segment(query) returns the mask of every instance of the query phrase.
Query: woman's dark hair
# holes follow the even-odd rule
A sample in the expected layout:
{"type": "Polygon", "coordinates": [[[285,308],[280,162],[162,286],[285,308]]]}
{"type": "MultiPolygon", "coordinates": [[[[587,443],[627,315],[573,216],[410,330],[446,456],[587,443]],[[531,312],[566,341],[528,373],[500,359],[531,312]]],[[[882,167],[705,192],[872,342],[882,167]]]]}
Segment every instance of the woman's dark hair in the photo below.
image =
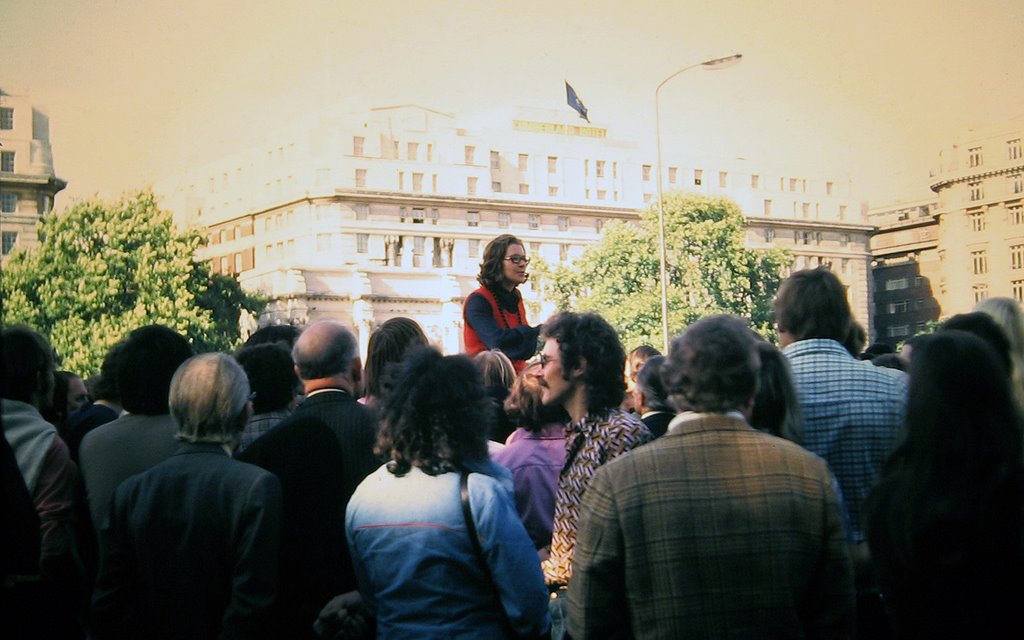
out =
{"type": "Polygon", "coordinates": [[[301,332],[298,327],[291,325],[269,325],[257,329],[246,341],[244,345],[246,347],[270,343],[280,343],[290,351],[301,332]]]}
{"type": "MultiPolygon", "coordinates": [[[[962,531],[965,526],[990,538],[1009,516],[1018,524],[1015,548],[1020,549],[1019,526],[1021,493],[1024,470],[1022,463],[1022,427],[1003,364],[991,346],[977,336],[963,331],[946,329],[916,341],[911,363],[905,439],[886,463],[882,479],[865,508],[872,530],[887,530],[896,547],[885,551],[908,561],[922,537],[952,525],[951,531],[962,531]],[[878,512],[882,493],[889,506],[884,512],[878,512]]],[[[976,553],[979,549],[962,549],[958,552],[976,553]]]]}
{"type": "Polygon", "coordinates": [[[160,415],[169,413],[168,400],[171,380],[178,367],[193,354],[191,346],[186,338],[167,326],[154,324],[135,329],[127,337],[118,360],[116,375],[121,396],[121,405],[130,413],[148,415],[160,415]]]}
{"type": "Polygon", "coordinates": [[[53,375],[54,384],[52,395],[40,412],[46,421],[63,430],[68,417],[67,408],[67,403],[71,379],[78,376],[70,371],[56,371],[53,375]]]}
{"type": "Polygon", "coordinates": [[[387,320],[375,329],[369,338],[366,364],[364,370],[365,396],[372,398],[378,398],[384,395],[386,379],[389,367],[400,363],[408,350],[415,347],[428,345],[428,340],[420,325],[414,320],[404,317],[396,317],[387,320]]]}
{"type": "Polygon", "coordinates": [[[515,426],[531,432],[539,432],[545,425],[555,422],[565,423],[569,421],[569,416],[560,404],[552,405],[544,405],[542,401],[542,388],[536,375],[527,368],[518,375],[504,404],[504,409],[510,423],[515,426]]]}
{"type": "Polygon", "coordinates": [[[581,379],[586,389],[588,413],[597,413],[619,406],[623,400],[626,387],[624,377],[625,353],[620,340],[613,327],[599,315],[592,313],[561,312],[544,323],[541,337],[555,339],[559,346],[559,354],[563,374],[568,380],[572,371],[583,361],[587,363],[581,379]]]}
{"type": "Polygon", "coordinates": [[[116,402],[120,402],[120,393],[117,380],[117,369],[120,355],[123,350],[124,342],[120,341],[112,346],[107,352],[102,363],[99,376],[91,393],[96,399],[116,402]]]}
{"type": "Polygon", "coordinates": [[[464,356],[443,356],[433,348],[423,347],[409,353],[394,380],[394,385],[383,398],[380,414],[380,428],[376,448],[377,454],[390,459],[387,467],[390,472],[400,476],[416,466],[429,475],[436,475],[458,469],[464,460],[487,458],[487,435],[490,429],[491,414],[490,401],[483,386],[479,372],[470,359],[464,356]]]}
{"type": "Polygon", "coordinates": [[[256,395],[253,399],[253,413],[257,415],[277,411],[286,410],[295,397],[296,389],[299,382],[290,353],[283,344],[272,342],[243,347],[235,355],[235,359],[243,368],[248,378],[251,390],[256,395]]]}
{"type": "Polygon", "coordinates": [[[1004,331],[991,316],[981,312],[971,312],[952,316],[940,326],[939,331],[954,330],[963,331],[975,335],[991,346],[999,361],[1008,376],[1012,375],[1012,361],[1010,355],[1010,343],[1004,331]]]}
{"type": "Polygon", "coordinates": [[[779,349],[767,342],[758,341],[758,352],[761,363],[758,390],[756,394],[750,422],[753,427],[799,444],[803,442],[802,414],[788,361],[779,349]]]}
{"type": "Polygon", "coordinates": [[[522,241],[510,234],[502,234],[490,241],[485,247],[483,260],[480,265],[480,270],[477,279],[480,284],[490,289],[498,289],[504,284],[504,277],[503,272],[505,256],[508,247],[514,245],[525,246],[522,241]]]}
{"type": "Polygon", "coordinates": [[[646,400],[645,405],[654,411],[675,411],[669,402],[668,395],[662,376],[662,367],[666,360],[665,356],[659,354],[648,357],[637,373],[634,387],[644,395],[646,400]]]}

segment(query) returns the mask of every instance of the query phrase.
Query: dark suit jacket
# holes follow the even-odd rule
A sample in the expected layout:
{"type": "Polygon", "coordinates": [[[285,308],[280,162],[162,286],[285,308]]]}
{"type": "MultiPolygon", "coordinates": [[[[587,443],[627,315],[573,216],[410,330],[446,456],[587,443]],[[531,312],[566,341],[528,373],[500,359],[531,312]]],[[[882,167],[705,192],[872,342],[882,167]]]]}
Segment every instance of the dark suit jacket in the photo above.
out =
{"type": "Polygon", "coordinates": [[[293,415],[256,440],[237,457],[276,474],[281,481],[283,492],[283,514],[281,552],[281,576],[278,603],[278,629],[274,632],[281,638],[311,638],[313,624],[320,610],[331,597],[356,589],[351,559],[347,549],[344,524],[345,511],[350,494],[345,493],[344,454],[333,432],[317,416],[293,415]]]}
{"type": "Polygon", "coordinates": [[[127,479],[115,490],[108,517],[100,531],[101,564],[93,599],[93,614],[96,638],[173,638],[178,639],[253,638],[266,636],[277,584],[281,492],[278,480],[267,471],[233,460],[219,445],[185,444],[177,453],[147,471],[127,479]]]}
{"type": "Polygon", "coordinates": [[[644,423],[656,438],[665,434],[667,430],[668,425],[675,416],[674,413],[666,411],[653,412],[642,418],[644,423]]]}

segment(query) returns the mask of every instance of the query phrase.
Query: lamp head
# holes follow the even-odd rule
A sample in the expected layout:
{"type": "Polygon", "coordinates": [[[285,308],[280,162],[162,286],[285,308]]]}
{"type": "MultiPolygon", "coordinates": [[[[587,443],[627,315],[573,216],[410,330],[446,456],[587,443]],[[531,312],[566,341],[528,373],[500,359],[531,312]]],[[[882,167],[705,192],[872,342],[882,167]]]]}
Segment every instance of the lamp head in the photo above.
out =
{"type": "Polygon", "coordinates": [[[735,54],[726,57],[718,58],[705,61],[699,64],[703,69],[709,71],[714,71],[723,69],[736,65],[742,58],[742,54],[735,54]]]}

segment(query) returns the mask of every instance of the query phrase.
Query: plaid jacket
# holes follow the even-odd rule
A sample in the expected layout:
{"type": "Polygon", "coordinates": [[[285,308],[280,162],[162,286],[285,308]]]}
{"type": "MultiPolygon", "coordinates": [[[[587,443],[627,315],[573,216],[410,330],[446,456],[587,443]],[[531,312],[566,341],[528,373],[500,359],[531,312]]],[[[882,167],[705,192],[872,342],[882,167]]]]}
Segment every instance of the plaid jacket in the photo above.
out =
{"type": "Polygon", "coordinates": [[[582,505],[570,585],[568,630],[574,639],[607,638],[620,634],[640,638],[792,638],[840,636],[853,629],[854,587],[839,504],[826,463],[793,443],[751,429],[739,415],[686,414],[676,417],[665,436],[598,469],[582,505]]]}

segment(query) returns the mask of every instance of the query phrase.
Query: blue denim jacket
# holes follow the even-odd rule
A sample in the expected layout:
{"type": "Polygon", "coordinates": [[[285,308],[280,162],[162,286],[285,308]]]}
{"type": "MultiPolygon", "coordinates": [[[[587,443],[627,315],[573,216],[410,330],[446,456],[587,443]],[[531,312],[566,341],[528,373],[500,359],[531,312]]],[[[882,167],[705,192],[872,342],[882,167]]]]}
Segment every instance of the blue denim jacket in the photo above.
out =
{"type": "Polygon", "coordinates": [[[514,634],[527,636],[543,634],[550,625],[547,607],[548,596],[536,551],[515,510],[510,472],[491,461],[481,461],[473,465],[468,484],[472,514],[493,581],[487,577],[468,537],[461,505],[458,472],[430,476],[416,468],[399,478],[382,466],[360,484],[347,507],[346,532],[363,599],[377,615],[378,638],[503,638],[514,634]]]}

